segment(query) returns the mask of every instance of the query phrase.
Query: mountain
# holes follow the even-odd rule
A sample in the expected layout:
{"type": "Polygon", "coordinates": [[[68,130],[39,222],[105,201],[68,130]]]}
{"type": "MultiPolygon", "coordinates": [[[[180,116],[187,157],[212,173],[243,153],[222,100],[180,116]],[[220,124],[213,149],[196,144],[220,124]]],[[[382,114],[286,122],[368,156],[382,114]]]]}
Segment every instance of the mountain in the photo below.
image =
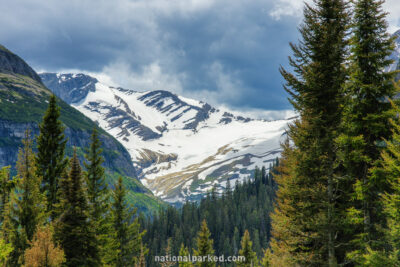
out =
{"type": "MultiPolygon", "coordinates": [[[[390,66],[390,67],[386,69],[386,71],[390,71],[399,70],[400,68],[399,59],[400,61],[400,30],[398,30],[392,35],[395,39],[395,45],[393,53],[392,53],[389,58],[394,61],[393,62],[390,66]]],[[[396,79],[400,79],[400,74],[398,74],[396,79]]]]}
{"type": "Polygon", "coordinates": [[[233,114],[227,111],[215,108],[206,103],[176,95],[167,91],[151,91],[141,92],[107,85],[85,74],[69,74],[43,73],[39,75],[44,83],[55,93],[94,121],[121,142],[130,153],[140,179],[154,194],[171,203],[178,203],[188,200],[197,200],[215,186],[220,191],[224,189],[227,178],[233,184],[236,180],[241,181],[252,175],[256,166],[268,166],[281,153],[280,142],[289,120],[270,121],[247,118],[233,114]]]}
{"type": "MultiPolygon", "coordinates": [[[[45,87],[37,73],[22,59],[4,47],[0,45],[0,167],[9,165],[14,166],[17,159],[18,152],[24,132],[29,127],[34,135],[39,135],[38,124],[41,120],[47,105],[51,91],[45,87]]],[[[130,200],[142,210],[157,209],[161,202],[154,197],[139,181],[129,153],[115,138],[100,128],[90,119],[60,99],[58,103],[61,108],[61,121],[66,125],[65,134],[68,139],[67,148],[67,155],[72,155],[72,147],[76,146],[82,162],[84,149],[89,146],[91,131],[95,126],[99,132],[99,138],[103,145],[104,166],[106,167],[107,179],[109,183],[113,183],[116,176],[122,175],[130,191],[130,200]]]]}

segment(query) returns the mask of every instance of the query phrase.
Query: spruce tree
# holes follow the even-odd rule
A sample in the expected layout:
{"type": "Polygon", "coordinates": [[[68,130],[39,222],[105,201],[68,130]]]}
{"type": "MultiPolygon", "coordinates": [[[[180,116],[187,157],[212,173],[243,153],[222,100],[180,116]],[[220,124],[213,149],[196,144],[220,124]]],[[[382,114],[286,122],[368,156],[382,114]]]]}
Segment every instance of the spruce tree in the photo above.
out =
{"type": "MultiPolygon", "coordinates": [[[[374,248],[369,244],[364,245],[366,248],[363,252],[352,256],[358,256],[353,258],[359,266],[400,266],[400,224],[399,226],[400,218],[400,142],[400,119],[391,120],[393,134],[390,140],[386,141],[387,147],[382,153],[383,162],[382,163],[382,170],[385,175],[385,179],[389,185],[389,189],[379,197],[383,207],[383,215],[387,220],[381,237],[385,247],[374,248]]],[[[400,110],[397,106],[395,111],[399,114],[400,110]]]]}
{"type": "Polygon", "coordinates": [[[102,151],[96,128],[94,128],[91,137],[91,143],[85,155],[87,162],[83,162],[87,170],[84,174],[87,187],[87,192],[89,208],[89,214],[95,236],[94,244],[101,253],[103,259],[104,258],[110,245],[110,239],[108,234],[111,230],[109,199],[109,191],[105,181],[104,168],[101,166],[105,159],[101,155],[102,151]]]}
{"type": "Polygon", "coordinates": [[[54,205],[59,201],[57,200],[58,182],[68,162],[64,157],[66,142],[64,134],[64,127],[59,119],[60,115],[60,109],[57,105],[56,100],[56,96],[52,95],[49,100],[49,104],[42,121],[39,126],[40,133],[37,139],[37,149],[38,151],[36,159],[37,169],[37,175],[42,178],[43,182],[42,191],[46,193],[48,209],[47,209],[51,214],[52,219],[54,219],[54,213],[53,215],[54,205]]]}
{"type": "Polygon", "coordinates": [[[186,248],[182,242],[179,252],[179,256],[182,257],[180,261],[179,262],[179,267],[192,267],[193,265],[191,261],[189,261],[189,251],[187,247],[186,248]]]}
{"type": "Polygon", "coordinates": [[[99,252],[95,244],[95,235],[93,230],[92,223],[89,219],[89,209],[83,181],[81,168],[76,153],[76,149],[70,164],[69,177],[64,177],[62,182],[60,183],[62,192],[61,204],[63,211],[56,224],[56,238],[64,250],[66,261],[65,265],[70,267],[87,266],[100,266],[101,264],[99,256],[99,252]]]}
{"type": "Polygon", "coordinates": [[[266,249],[265,251],[264,249],[264,255],[261,261],[261,264],[259,264],[263,267],[272,267],[271,259],[272,257],[272,253],[270,249],[266,249]]]}
{"type": "Polygon", "coordinates": [[[138,219],[135,215],[136,213],[136,209],[132,209],[126,202],[126,191],[121,177],[119,177],[118,181],[115,185],[112,196],[112,221],[114,232],[112,236],[113,240],[113,246],[114,250],[109,252],[113,253],[113,257],[111,257],[111,263],[115,266],[120,267],[129,266],[133,266],[139,262],[141,255],[147,254],[147,249],[143,246],[142,239],[144,232],[140,232],[140,227],[138,219]]]}
{"type": "Polygon", "coordinates": [[[253,251],[253,244],[251,240],[250,239],[250,235],[247,229],[245,231],[241,241],[241,249],[239,250],[239,254],[240,256],[244,256],[245,261],[239,261],[237,262],[237,266],[242,267],[256,267],[258,266],[258,262],[256,254],[257,253],[253,251]]]}
{"type": "Polygon", "coordinates": [[[22,142],[23,146],[19,151],[17,165],[16,163],[17,173],[17,181],[16,193],[14,194],[9,207],[9,214],[5,214],[9,217],[9,224],[7,221],[3,226],[4,228],[8,224],[10,233],[5,235],[9,237],[14,249],[9,262],[10,265],[20,265],[23,261],[23,254],[32,239],[37,227],[45,221],[45,210],[46,208],[44,196],[41,194],[40,189],[41,179],[36,174],[34,155],[32,148],[32,141],[30,135],[30,131],[26,129],[24,138],[22,142]]]}
{"type": "Polygon", "coordinates": [[[23,148],[20,149],[16,166],[17,170],[17,177],[19,181],[17,188],[18,194],[16,200],[16,207],[14,211],[20,225],[21,226],[28,241],[31,241],[36,229],[41,222],[44,222],[45,217],[45,200],[40,191],[41,177],[36,176],[35,156],[32,150],[32,146],[33,142],[30,136],[30,131],[26,130],[24,139],[22,140],[23,148]]]}
{"type": "Polygon", "coordinates": [[[202,257],[203,260],[199,261],[198,259],[195,265],[201,267],[211,267],[215,266],[215,263],[211,261],[208,261],[208,256],[213,256],[214,254],[213,244],[213,240],[210,238],[211,234],[207,226],[206,220],[203,220],[201,226],[200,230],[198,233],[196,242],[197,248],[198,249],[193,249],[193,255],[198,257],[202,257]]]}
{"type": "Polygon", "coordinates": [[[394,82],[395,72],[383,72],[392,62],[388,58],[393,49],[393,40],[387,32],[387,24],[385,20],[386,15],[382,10],[383,0],[355,0],[351,45],[351,51],[349,71],[350,75],[345,92],[346,97],[341,128],[343,134],[336,140],[339,147],[339,162],[343,168],[343,188],[352,189],[348,190],[349,196],[343,199],[353,206],[349,208],[348,221],[350,222],[349,231],[346,235],[352,238],[347,246],[343,246],[348,252],[353,251],[348,256],[355,260],[366,252],[367,247],[378,248],[386,245],[379,239],[383,236],[378,229],[385,224],[380,201],[378,195],[387,189],[386,176],[380,169],[381,161],[381,152],[385,145],[383,139],[390,139],[391,131],[390,118],[394,116],[393,110],[387,98],[392,98],[395,93],[394,82]]]}
{"type": "Polygon", "coordinates": [[[290,265],[315,266],[335,266],[343,261],[344,256],[338,253],[337,249],[341,241],[337,238],[340,231],[340,225],[344,210],[339,201],[340,189],[336,188],[338,178],[336,166],[336,148],[333,141],[338,135],[337,130],[341,120],[342,88],[346,78],[346,72],[344,66],[347,46],[346,37],[349,18],[346,1],[342,0],[314,0],[314,5],[305,4],[304,13],[304,21],[300,28],[301,38],[299,45],[291,44],[294,55],[289,61],[294,70],[294,74],[282,68],[281,73],[286,81],[285,89],[290,95],[290,101],[300,116],[290,127],[288,134],[293,144],[292,148],[286,148],[292,151],[286,155],[295,158],[287,160],[296,164],[286,167],[293,169],[288,171],[290,178],[276,178],[280,184],[282,193],[278,193],[278,200],[277,211],[273,223],[280,226],[274,228],[276,246],[273,253],[286,255],[290,265]],[[289,201],[280,197],[286,195],[289,201]],[[291,221],[285,225],[284,220],[291,221]],[[280,248],[285,251],[275,251],[280,248]],[[285,182],[291,183],[286,187],[285,182]]]}

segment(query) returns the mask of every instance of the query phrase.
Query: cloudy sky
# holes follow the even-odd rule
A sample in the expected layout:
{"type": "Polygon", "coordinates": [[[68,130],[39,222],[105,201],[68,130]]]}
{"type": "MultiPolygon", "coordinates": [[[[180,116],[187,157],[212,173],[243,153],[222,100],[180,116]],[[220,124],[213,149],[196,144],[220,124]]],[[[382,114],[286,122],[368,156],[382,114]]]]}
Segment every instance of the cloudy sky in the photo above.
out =
{"type": "MultiPolygon", "coordinates": [[[[298,0],[115,0],[71,0],[67,1],[45,0],[0,0],[0,43],[21,56],[38,71],[95,73],[108,83],[142,91],[153,89],[163,89],[218,105],[225,106],[235,110],[253,111],[266,110],[284,110],[291,109],[282,88],[282,79],[277,71],[280,65],[287,66],[287,56],[290,55],[289,41],[296,41],[298,37],[297,26],[301,21],[302,1],[298,0]]],[[[391,13],[388,18],[391,33],[400,28],[400,0],[386,0],[385,9],[391,13]]]]}

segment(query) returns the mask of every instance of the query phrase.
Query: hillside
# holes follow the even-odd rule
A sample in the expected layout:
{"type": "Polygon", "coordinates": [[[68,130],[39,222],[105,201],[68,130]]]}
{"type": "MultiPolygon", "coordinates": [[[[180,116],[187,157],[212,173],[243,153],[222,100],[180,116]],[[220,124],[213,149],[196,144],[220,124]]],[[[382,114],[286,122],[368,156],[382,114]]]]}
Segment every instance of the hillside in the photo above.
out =
{"type": "MultiPolygon", "coordinates": [[[[30,128],[34,135],[38,135],[38,124],[41,120],[47,105],[48,99],[51,93],[42,83],[40,78],[32,68],[19,57],[0,45],[0,166],[5,166],[9,165],[14,166],[17,159],[17,155],[25,129],[30,128]]],[[[107,170],[107,178],[110,184],[114,182],[115,176],[122,175],[126,183],[130,189],[132,204],[136,201],[140,202],[139,209],[144,210],[155,209],[161,204],[137,179],[136,171],[131,161],[130,155],[124,147],[113,137],[100,128],[92,121],[77,110],[71,107],[66,103],[60,99],[58,102],[61,108],[61,119],[66,127],[65,134],[68,139],[67,148],[67,154],[71,155],[73,146],[77,147],[78,153],[82,161],[83,159],[84,148],[89,146],[91,130],[95,127],[100,131],[99,137],[103,145],[103,155],[105,159],[104,165],[107,170]],[[144,197],[147,201],[142,201],[144,197]]]]}

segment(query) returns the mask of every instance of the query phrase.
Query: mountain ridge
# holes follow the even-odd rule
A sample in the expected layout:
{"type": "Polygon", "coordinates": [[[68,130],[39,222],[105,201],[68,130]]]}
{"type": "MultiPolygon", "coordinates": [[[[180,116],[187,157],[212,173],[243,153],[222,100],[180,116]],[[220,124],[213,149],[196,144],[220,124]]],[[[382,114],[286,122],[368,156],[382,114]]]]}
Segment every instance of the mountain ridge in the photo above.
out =
{"type": "Polygon", "coordinates": [[[76,86],[78,83],[85,92],[80,99],[76,100],[70,104],[95,121],[104,129],[120,141],[130,153],[142,183],[150,189],[154,194],[171,203],[183,202],[187,200],[198,200],[215,185],[219,191],[223,190],[228,178],[231,182],[240,181],[251,176],[256,166],[267,165],[275,160],[281,151],[280,142],[285,131],[288,120],[267,121],[248,118],[233,114],[229,111],[215,108],[206,103],[177,95],[167,91],[160,90],[139,92],[134,90],[109,86],[96,80],[95,90],[85,89],[87,78],[80,74],[41,73],[44,82],[50,81],[57,86],[55,93],[62,89],[64,95],[77,90],[76,86]]]}

